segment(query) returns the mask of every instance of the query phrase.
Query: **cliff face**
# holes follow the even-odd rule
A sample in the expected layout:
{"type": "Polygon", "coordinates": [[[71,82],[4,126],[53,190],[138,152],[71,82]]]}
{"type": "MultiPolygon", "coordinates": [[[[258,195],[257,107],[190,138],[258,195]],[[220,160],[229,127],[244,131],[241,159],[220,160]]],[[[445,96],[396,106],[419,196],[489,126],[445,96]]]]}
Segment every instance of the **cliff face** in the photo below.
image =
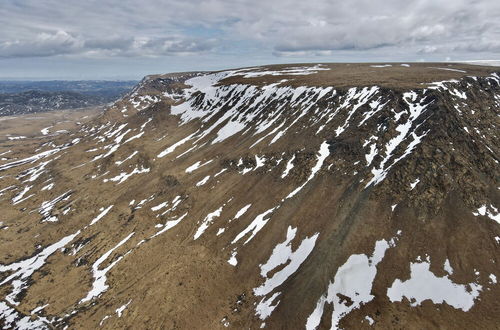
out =
{"type": "Polygon", "coordinates": [[[72,327],[224,328],[404,328],[494,328],[498,322],[498,247],[500,243],[498,136],[500,105],[500,75],[490,68],[446,64],[376,65],[335,64],[261,67],[217,72],[168,74],[146,77],[135,89],[80,132],[12,146],[5,144],[1,148],[13,149],[0,166],[2,219],[1,242],[0,321],[7,327],[72,327]]]}

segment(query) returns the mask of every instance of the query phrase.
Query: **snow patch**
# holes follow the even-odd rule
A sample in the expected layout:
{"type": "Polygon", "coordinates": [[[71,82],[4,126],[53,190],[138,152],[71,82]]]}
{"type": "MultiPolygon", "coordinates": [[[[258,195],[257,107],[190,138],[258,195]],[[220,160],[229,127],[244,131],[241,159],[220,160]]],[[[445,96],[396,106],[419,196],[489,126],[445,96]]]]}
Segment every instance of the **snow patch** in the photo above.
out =
{"type": "Polygon", "coordinates": [[[100,295],[107,290],[109,286],[105,283],[107,279],[106,274],[125,256],[121,256],[116,259],[105,268],[101,270],[99,267],[114,251],[128,241],[134,234],[134,232],[132,232],[115,246],[99,258],[92,266],[94,280],[92,288],[89,292],[86,297],[81,300],[80,299],[80,303],[85,303],[100,295]]]}
{"type": "Polygon", "coordinates": [[[411,276],[409,280],[403,281],[396,279],[387,291],[387,295],[392,302],[396,301],[401,302],[405,296],[411,303],[413,307],[420,305],[424,300],[430,300],[435,304],[439,304],[446,303],[454,308],[466,311],[470,310],[474,304],[474,300],[479,296],[482,286],[475,283],[470,283],[465,285],[453,283],[447,276],[442,277],[438,277],[430,271],[430,262],[425,261],[421,262],[411,263],[410,267],[411,271],[411,276]]]}
{"type": "Polygon", "coordinates": [[[373,282],[377,273],[377,266],[383,258],[387,249],[393,245],[385,240],[381,240],[376,242],[374,251],[372,257],[362,254],[357,254],[351,255],[343,265],[339,267],[333,281],[329,285],[326,293],[320,297],[314,310],[307,320],[306,329],[310,330],[315,329],[319,326],[323,314],[325,303],[333,304],[333,310],[331,318],[332,329],[338,329],[338,325],[341,319],[353,310],[371,301],[374,297],[371,293],[373,282]],[[350,303],[339,298],[339,294],[343,295],[350,298],[350,303]]]}
{"type": "Polygon", "coordinates": [[[474,216],[486,216],[500,224],[500,214],[497,208],[492,205],[487,206],[486,204],[485,204],[478,208],[476,212],[472,212],[474,216]]]}
{"type": "Polygon", "coordinates": [[[191,173],[196,170],[203,166],[204,166],[212,162],[214,160],[210,160],[204,163],[201,163],[201,161],[199,161],[188,167],[185,171],[187,173],[191,173]]]}
{"type": "Polygon", "coordinates": [[[221,207],[214,211],[210,213],[205,217],[200,226],[194,235],[194,240],[198,239],[213,222],[216,217],[220,217],[222,210],[224,206],[221,206],[221,207]]]}

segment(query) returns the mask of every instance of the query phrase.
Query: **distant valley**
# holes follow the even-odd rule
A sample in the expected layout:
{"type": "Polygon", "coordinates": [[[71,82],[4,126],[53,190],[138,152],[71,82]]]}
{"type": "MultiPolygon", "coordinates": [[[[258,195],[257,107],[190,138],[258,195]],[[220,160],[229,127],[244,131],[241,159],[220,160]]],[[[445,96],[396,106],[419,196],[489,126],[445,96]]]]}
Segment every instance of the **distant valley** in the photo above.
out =
{"type": "Polygon", "coordinates": [[[61,110],[82,108],[105,105],[118,99],[126,93],[130,91],[137,82],[135,81],[0,81],[0,116],[8,116],[57,110],[61,110]]]}

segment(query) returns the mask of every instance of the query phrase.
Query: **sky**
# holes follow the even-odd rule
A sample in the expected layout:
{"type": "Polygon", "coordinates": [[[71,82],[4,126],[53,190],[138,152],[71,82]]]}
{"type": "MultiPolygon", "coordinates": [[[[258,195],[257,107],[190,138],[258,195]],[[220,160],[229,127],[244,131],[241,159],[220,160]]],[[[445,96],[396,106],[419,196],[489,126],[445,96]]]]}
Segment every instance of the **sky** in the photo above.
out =
{"type": "Polygon", "coordinates": [[[247,0],[16,0],[0,0],[0,79],[139,79],[148,74],[186,71],[211,70],[279,63],[330,62],[402,62],[425,61],[500,60],[500,0],[247,0]]]}

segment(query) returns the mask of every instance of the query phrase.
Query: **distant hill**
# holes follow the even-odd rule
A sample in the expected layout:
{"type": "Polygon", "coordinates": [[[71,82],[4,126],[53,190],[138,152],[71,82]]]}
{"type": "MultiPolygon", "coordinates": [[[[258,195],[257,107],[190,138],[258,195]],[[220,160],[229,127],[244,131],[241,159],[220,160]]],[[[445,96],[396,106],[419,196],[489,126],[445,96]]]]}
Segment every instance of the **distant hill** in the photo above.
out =
{"type": "Polygon", "coordinates": [[[134,87],[137,81],[0,81],[0,116],[15,115],[65,109],[72,109],[86,107],[103,105],[115,101],[134,87]]]}

